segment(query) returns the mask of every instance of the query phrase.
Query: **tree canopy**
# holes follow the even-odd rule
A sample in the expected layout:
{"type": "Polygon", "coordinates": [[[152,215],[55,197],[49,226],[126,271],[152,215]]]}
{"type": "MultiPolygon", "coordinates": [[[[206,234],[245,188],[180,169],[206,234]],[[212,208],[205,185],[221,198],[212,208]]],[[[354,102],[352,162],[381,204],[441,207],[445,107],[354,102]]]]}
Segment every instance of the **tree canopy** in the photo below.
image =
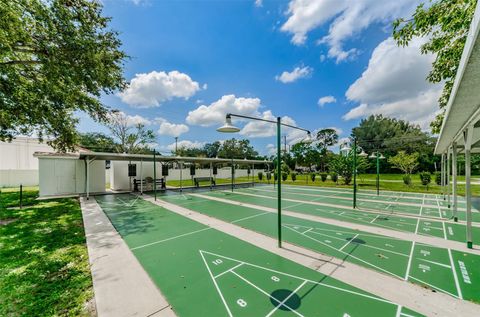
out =
{"type": "Polygon", "coordinates": [[[421,54],[433,53],[436,56],[429,74],[427,80],[433,83],[445,82],[442,94],[439,100],[439,104],[442,111],[431,124],[432,132],[439,133],[443,119],[446,105],[448,101],[453,85],[465,43],[466,39],[476,6],[477,0],[439,0],[427,5],[421,4],[417,7],[412,19],[399,18],[394,23],[394,28],[393,35],[398,45],[407,46],[414,37],[424,37],[429,40],[421,47],[421,54]]]}
{"type": "Polygon", "coordinates": [[[233,138],[223,141],[224,142],[217,141],[210,143],[205,144],[202,148],[190,148],[183,146],[178,148],[177,155],[182,156],[204,157],[215,158],[213,157],[229,158],[242,159],[246,158],[249,159],[253,159],[258,158],[258,152],[254,149],[249,140],[245,139],[238,140],[238,139],[233,138]]]}
{"type": "Polygon", "coordinates": [[[102,93],[109,94],[125,86],[122,69],[123,63],[127,56],[121,49],[121,43],[116,32],[109,28],[109,18],[102,16],[102,7],[100,1],[78,0],[5,0],[0,3],[0,141],[10,140],[18,134],[29,135],[33,133],[41,138],[47,136],[52,139],[48,143],[59,150],[73,149],[77,140],[75,111],[84,111],[96,121],[106,121],[109,109],[98,100],[102,93]]]}

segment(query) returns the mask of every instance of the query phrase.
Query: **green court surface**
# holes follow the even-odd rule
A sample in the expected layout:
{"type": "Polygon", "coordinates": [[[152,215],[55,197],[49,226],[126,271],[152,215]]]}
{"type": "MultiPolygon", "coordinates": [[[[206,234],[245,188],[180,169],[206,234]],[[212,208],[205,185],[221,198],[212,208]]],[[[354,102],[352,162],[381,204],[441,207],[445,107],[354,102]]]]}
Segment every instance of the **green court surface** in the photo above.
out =
{"type": "Polygon", "coordinates": [[[336,280],[211,228],[179,215],[132,195],[125,194],[96,197],[98,202],[140,263],[165,296],[178,316],[330,316],[421,316],[418,313],[336,280]]]}
{"type": "MultiPolygon", "coordinates": [[[[470,254],[387,237],[344,228],[327,224],[287,216],[283,216],[283,240],[317,252],[344,260],[403,279],[423,285],[461,299],[480,301],[480,256],[470,254]]],[[[162,196],[161,199],[184,207],[243,227],[273,237],[277,237],[277,214],[228,203],[221,202],[210,199],[209,195],[223,195],[223,199],[231,199],[232,193],[213,192],[205,193],[202,197],[187,195],[188,196],[172,195],[162,196]]]]}
{"type": "MultiPolygon", "coordinates": [[[[300,203],[297,201],[303,201],[304,197],[299,195],[293,201],[289,200],[283,196],[282,207],[285,210],[307,214],[344,221],[373,226],[400,231],[410,232],[422,235],[431,236],[459,242],[466,242],[466,225],[453,222],[453,220],[445,221],[426,220],[421,218],[403,217],[400,215],[389,212],[385,214],[380,214],[363,210],[352,210],[351,206],[338,208],[334,207],[315,204],[316,200],[311,198],[300,203]]],[[[277,208],[277,197],[275,194],[250,188],[251,189],[236,189],[234,194],[229,195],[229,199],[240,202],[253,204],[266,207],[277,208]]],[[[480,241],[480,227],[472,227],[472,236],[474,241],[480,241]]]]}
{"type": "MultiPolygon", "coordinates": [[[[428,217],[439,220],[449,220],[452,216],[452,211],[444,207],[430,207],[421,204],[417,205],[399,205],[394,202],[365,201],[361,199],[357,199],[357,206],[361,209],[363,208],[372,210],[376,210],[398,214],[405,214],[428,217]]],[[[305,201],[310,201],[350,208],[352,207],[352,201],[350,198],[346,199],[339,199],[337,195],[327,195],[315,189],[305,188],[294,186],[282,186],[282,198],[305,201]]],[[[259,186],[246,190],[268,196],[276,197],[277,193],[272,186],[259,186]]],[[[474,222],[480,222],[480,212],[475,211],[471,213],[474,222]]],[[[464,211],[458,211],[457,215],[459,220],[465,220],[466,214],[464,211]]]]}

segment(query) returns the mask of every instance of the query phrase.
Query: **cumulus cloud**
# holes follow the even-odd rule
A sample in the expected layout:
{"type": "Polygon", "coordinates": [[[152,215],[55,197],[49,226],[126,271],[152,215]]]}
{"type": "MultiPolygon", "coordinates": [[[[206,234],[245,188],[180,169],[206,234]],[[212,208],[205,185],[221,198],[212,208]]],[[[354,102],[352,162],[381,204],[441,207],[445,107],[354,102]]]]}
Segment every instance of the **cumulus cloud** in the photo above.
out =
{"type": "Polygon", "coordinates": [[[262,7],[263,5],[263,0],[255,0],[255,1],[254,3],[256,7],[262,7]]]}
{"type": "MultiPolygon", "coordinates": [[[[178,149],[183,148],[191,149],[194,148],[202,148],[206,143],[207,142],[195,141],[186,140],[177,141],[179,142],[177,143],[178,149]]],[[[170,151],[174,151],[175,149],[175,143],[174,143],[167,145],[166,149],[167,148],[170,151]]]]}
{"type": "Polygon", "coordinates": [[[291,83],[296,81],[299,79],[308,77],[312,74],[313,70],[311,67],[305,66],[303,67],[298,67],[294,68],[291,72],[284,71],[281,75],[274,76],[276,80],[286,84],[287,83],[291,83]]]}
{"type": "Polygon", "coordinates": [[[186,123],[194,125],[198,125],[206,127],[224,123],[226,113],[233,113],[253,116],[258,115],[258,110],[261,104],[260,98],[244,98],[240,97],[238,98],[234,95],[224,95],[218,100],[208,105],[202,105],[195,109],[189,112],[186,118],[186,123]]]}
{"type": "Polygon", "coordinates": [[[166,119],[162,118],[157,118],[156,121],[159,122],[160,126],[159,127],[158,134],[162,135],[166,135],[170,136],[177,137],[189,131],[189,127],[187,125],[183,124],[177,124],[168,122],[166,119]]]}
{"type": "Polygon", "coordinates": [[[344,49],[343,44],[345,41],[354,37],[374,23],[389,23],[396,18],[410,15],[421,0],[409,0],[389,1],[367,0],[358,1],[342,0],[291,0],[287,12],[288,19],[281,27],[282,31],[292,34],[292,43],[299,45],[304,44],[307,38],[307,34],[311,31],[328,23],[330,23],[328,34],[320,39],[319,43],[326,44],[329,48],[328,53],[328,57],[336,59],[339,62],[353,58],[358,52],[357,48],[344,49]]]}
{"type": "Polygon", "coordinates": [[[188,99],[201,89],[198,82],[192,80],[187,74],[176,71],[171,71],[167,73],[163,71],[153,71],[149,73],[136,74],[126,89],[122,92],[119,95],[122,101],[132,106],[143,107],[154,107],[158,106],[163,102],[176,98],[181,98],[188,99]]]}
{"type": "MultiPolygon", "coordinates": [[[[265,122],[259,121],[249,121],[241,130],[239,133],[244,136],[253,138],[260,137],[270,137],[276,135],[276,125],[272,123],[265,122]]],[[[272,110],[267,110],[262,113],[259,117],[266,120],[276,121],[277,117],[273,115],[272,110]]],[[[295,125],[295,121],[291,118],[287,116],[282,117],[282,122],[291,125],[295,125]]],[[[290,130],[289,128],[286,129],[290,130]]]]}
{"type": "Polygon", "coordinates": [[[429,83],[425,80],[435,56],[420,54],[420,47],[423,43],[422,39],[415,38],[408,47],[398,47],[392,38],[389,38],[377,46],[372,54],[367,68],[363,73],[348,89],[346,93],[347,99],[360,104],[344,115],[343,119],[348,120],[366,117],[372,114],[382,114],[386,116],[407,120],[419,125],[425,130],[438,111],[437,100],[441,93],[442,85],[429,83]]]}
{"type": "Polygon", "coordinates": [[[326,104],[331,103],[335,103],[337,101],[336,98],[330,95],[331,96],[326,96],[319,98],[318,103],[319,106],[322,107],[326,104]]]}

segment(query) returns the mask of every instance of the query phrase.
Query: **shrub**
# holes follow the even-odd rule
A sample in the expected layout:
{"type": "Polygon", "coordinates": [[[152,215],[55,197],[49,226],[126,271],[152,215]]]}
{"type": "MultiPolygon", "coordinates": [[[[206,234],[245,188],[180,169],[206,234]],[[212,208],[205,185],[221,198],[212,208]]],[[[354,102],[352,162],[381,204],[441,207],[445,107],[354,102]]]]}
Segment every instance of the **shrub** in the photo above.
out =
{"type": "Polygon", "coordinates": [[[311,173],[310,176],[310,177],[313,183],[314,181],[315,183],[316,174],[315,173],[311,173]]]}
{"type": "Polygon", "coordinates": [[[352,179],[352,175],[351,174],[347,174],[343,176],[343,181],[345,185],[349,185],[352,179]]]}
{"type": "Polygon", "coordinates": [[[263,178],[263,173],[262,172],[258,172],[258,178],[261,182],[263,178]]]}
{"type": "Polygon", "coordinates": [[[435,181],[437,185],[441,185],[441,173],[439,172],[435,172],[435,181]]]}
{"type": "Polygon", "coordinates": [[[292,181],[296,181],[297,175],[295,172],[291,172],[291,179],[292,181]]]}
{"type": "Polygon", "coordinates": [[[422,185],[427,186],[431,183],[431,174],[428,172],[421,172],[419,174],[421,181],[422,185]]]}
{"type": "Polygon", "coordinates": [[[271,172],[267,172],[266,174],[266,178],[269,182],[270,181],[272,176],[271,172]]]}
{"type": "Polygon", "coordinates": [[[410,186],[411,184],[411,176],[407,174],[403,176],[403,181],[405,185],[410,186]]]}
{"type": "Polygon", "coordinates": [[[337,183],[338,179],[338,174],[336,172],[332,172],[331,174],[330,172],[330,177],[333,182],[337,183]]]}
{"type": "Polygon", "coordinates": [[[282,174],[282,181],[286,181],[288,177],[288,173],[284,172],[282,174]]]}
{"type": "Polygon", "coordinates": [[[278,177],[277,172],[274,172],[274,181],[277,181],[278,177]]]}
{"type": "Polygon", "coordinates": [[[323,181],[324,183],[327,179],[327,175],[328,177],[327,173],[321,173],[320,175],[322,183],[323,181]]]}

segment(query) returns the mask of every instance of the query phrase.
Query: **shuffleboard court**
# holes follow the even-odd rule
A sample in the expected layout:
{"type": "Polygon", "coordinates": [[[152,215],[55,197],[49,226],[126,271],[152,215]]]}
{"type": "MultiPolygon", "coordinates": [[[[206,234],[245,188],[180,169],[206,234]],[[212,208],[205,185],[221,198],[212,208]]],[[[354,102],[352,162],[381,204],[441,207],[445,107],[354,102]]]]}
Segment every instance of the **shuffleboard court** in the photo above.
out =
{"type": "MultiPolygon", "coordinates": [[[[283,240],[329,256],[344,260],[387,274],[432,288],[458,298],[476,301],[480,301],[480,256],[397,239],[312,221],[287,216],[283,216],[283,240]]],[[[277,236],[276,214],[234,204],[213,200],[208,195],[192,196],[187,200],[177,195],[167,195],[160,198],[164,200],[184,207],[240,226],[273,237],[277,236]]],[[[226,200],[233,194],[229,193],[224,195],[226,200]]]]}
{"type": "MultiPolygon", "coordinates": [[[[357,207],[373,210],[398,214],[402,214],[429,217],[439,220],[447,220],[452,218],[452,211],[442,207],[425,207],[422,205],[399,205],[392,202],[388,202],[362,201],[360,198],[357,202],[357,207]]],[[[350,199],[339,199],[335,196],[325,195],[316,192],[312,193],[298,192],[290,186],[284,186],[282,193],[282,198],[287,199],[310,201],[327,204],[335,205],[348,208],[352,206],[352,203],[350,199]]],[[[265,186],[257,186],[259,187],[245,189],[245,192],[257,193],[263,195],[274,197],[276,197],[277,194],[273,187],[265,186]]],[[[480,222],[480,212],[473,212],[472,215],[473,222],[480,222]]],[[[466,213],[460,210],[457,214],[459,220],[466,220],[466,213]]]]}
{"type": "Polygon", "coordinates": [[[97,201],[143,267],[165,296],[178,316],[350,316],[422,316],[416,312],[336,280],[228,235],[129,194],[98,196],[97,201]]]}
{"type": "MultiPolygon", "coordinates": [[[[436,237],[454,241],[462,242],[466,242],[466,226],[460,223],[456,223],[451,220],[447,221],[424,219],[420,217],[404,217],[390,212],[383,214],[376,213],[363,210],[352,210],[351,207],[339,207],[339,208],[314,204],[316,201],[311,199],[301,203],[303,197],[299,196],[295,200],[290,200],[283,198],[282,205],[284,210],[307,214],[360,224],[401,231],[436,237]]],[[[253,192],[250,190],[237,189],[234,193],[229,195],[230,200],[272,208],[276,208],[277,204],[277,196],[260,192],[253,192]]],[[[474,241],[480,240],[480,227],[472,227],[472,234],[474,241]]],[[[211,195],[218,195],[223,196],[221,193],[212,192],[211,195]]]]}

